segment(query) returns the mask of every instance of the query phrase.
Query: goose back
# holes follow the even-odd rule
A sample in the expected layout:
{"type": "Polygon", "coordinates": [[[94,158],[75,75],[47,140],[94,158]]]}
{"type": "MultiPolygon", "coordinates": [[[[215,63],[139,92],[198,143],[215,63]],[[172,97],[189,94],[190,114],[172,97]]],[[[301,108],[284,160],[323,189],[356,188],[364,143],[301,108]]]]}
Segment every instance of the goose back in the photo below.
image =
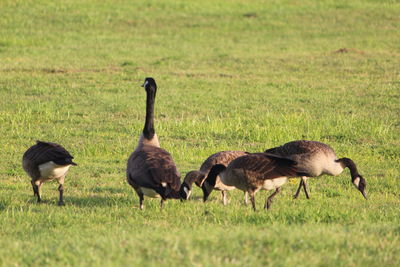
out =
{"type": "Polygon", "coordinates": [[[58,144],[49,142],[37,141],[37,143],[31,147],[25,152],[23,156],[22,161],[23,168],[34,181],[43,178],[58,178],[64,175],[68,170],[71,165],[78,165],[72,161],[73,157],[65,148],[58,144]]]}
{"type": "MultiPolygon", "coordinates": [[[[204,175],[201,180],[196,181],[196,185],[201,186],[211,169],[214,165],[221,164],[225,166],[226,167],[233,160],[237,158],[245,155],[249,153],[248,152],[240,151],[222,151],[211,155],[204,161],[200,168],[200,172],[204,175]]],[[[215,187],[216,189],[220,189],[224,188],[224,184],[222,183],[218,177],[217,178],[217,179],[215,187]]],[[[234,188],[230,188],[228,189],[232,189],[234,188]]]]}
{"type": "Polygon", "coordinates": [[[265,152],[289,158],[298,162],[298,169],[309,174],[310,177],[314,177],[319,176],[323,174],[334,175],[339,175],[344,169],[342,165],[336,161],[337,157],[335,151],[328,145],[320,142],[314,141],[301,140],[290,142],[278,147],[267,149],[265,152]]]}
{"type": "Polygon", "coordinates": [[[271,190],[269,183],[265,183],[266,180],[280,179],[276,184],[275,188],[279,187],[285,183],[288,177],[294,177],[298,175],[296,166],[296,162],[290,159],[279,157],[265,153],[254,153],[239,157],[230,163],[225,171],[220,174],[222,182],[227,185],[233,186],[244,191],[256,191],[262,188],[267,190],[271,190]]]}
{"type": "Polygon", "coordinates": [[[142,144],[141,148],[132,153],[128,161],[127,172],[127,178],[129,183],[134,187],[146,188],[142,192],[150,197],[155,197],[149,194],[146,194],[146,189],[152,189],[164,199],[169,198],[176,198],[180,188],[180,175],[173,160],[171,155],[165,150],[161,148],[149,145],[142,144]]]}

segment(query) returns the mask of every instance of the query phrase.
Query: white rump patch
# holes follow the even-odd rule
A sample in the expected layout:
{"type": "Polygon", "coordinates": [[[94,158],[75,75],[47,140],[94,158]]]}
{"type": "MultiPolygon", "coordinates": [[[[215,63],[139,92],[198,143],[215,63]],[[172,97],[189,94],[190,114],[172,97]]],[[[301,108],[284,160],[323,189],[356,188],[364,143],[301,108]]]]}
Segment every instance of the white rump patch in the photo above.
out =
{"type": "Polygon", "coordinates": [[[166,187],[167,185],[167,183],[163,182],[161,183],[162,187],[166,187]]]}
{"type": "Polygon", "coordinates": [[[268,179],[264,181],[262,188],[266,190],[272,190],[282,186],[284,184],[288,181],[288,178],[286,177],[281,177],[273,179],[268,179]]]}
{"type": "Polygon", "coordinates": [[[148,197],[153,198],[161,198],[161,196],[154,190],[149,188],[141,187],[141,191],[144,192],[142,193],[148,197]]]}
{"type": "Polygon", "coordinates": [[[49,161],[38,166],[41,177],[47,180],[55,179],[63,177],[68,171],[71,165],[59,165],[53,162],[54,161],[49,161]]]}
{"type": "Polygon", "coordinates": [[[353,182],[354,185],[358,188],[360,182],[360,178],[358,177],[356,177],[353,182]]]}

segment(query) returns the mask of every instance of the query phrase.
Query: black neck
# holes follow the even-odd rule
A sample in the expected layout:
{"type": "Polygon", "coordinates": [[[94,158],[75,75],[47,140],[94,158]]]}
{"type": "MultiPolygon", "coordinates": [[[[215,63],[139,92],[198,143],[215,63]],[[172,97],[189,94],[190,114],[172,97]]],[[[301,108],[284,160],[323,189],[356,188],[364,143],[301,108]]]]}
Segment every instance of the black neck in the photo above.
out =
{"type": "Polygon", "coordinates": [[[216,178],[220,173],[226,169],[226,167],[224,165],[220,164],[215,164],[211,169],[206,179],[206,181],[209,185],[214,186],[215,186],[216,182],[216,178]]]}
{"type": "Polygon", "coordinates": [[[180,199],[181,197],[179,191],[171,191],[166,198],[171,199],[180,199]]]}
{"type": "Polygon", "coordinates": [[[342,158],[337,160],[337,162],[339,162],[343,164],[343,166],[349,168],[351,175],[351,176],[353,180],[357,177],[359,176],[359,174],[356,165],[351,159],[347,158],[342,158]]]}
{"type": "Polygon", "coordinates": [[[156,93],[155,89],[151,90],[146,90],[147,94],[146,105],[146,118],[144,127],[143,132],[145,138],[151,140],[154,136],[155,132],[154,125],[154,106],[156,93]]]}
{"type": "Polygon", "coordinates": [[[195,182],[199,184],[202,182],[205,177],[205,175],[199,171],[192,171],[185,177],[185,181],[184,181],[189,188],[192,188],[193,183],[195,182]]]}

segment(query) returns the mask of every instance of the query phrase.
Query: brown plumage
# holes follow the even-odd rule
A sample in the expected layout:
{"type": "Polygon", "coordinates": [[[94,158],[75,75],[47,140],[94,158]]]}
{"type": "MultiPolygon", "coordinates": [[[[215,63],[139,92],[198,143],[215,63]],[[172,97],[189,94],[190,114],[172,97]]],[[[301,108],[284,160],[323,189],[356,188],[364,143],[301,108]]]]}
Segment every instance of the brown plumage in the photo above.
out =
{"type": "Polygon", "coordinates": [[[132,153],[128,161],[128,181],[131,186],[135,188],[135,189],[141,199],[141,193],[150,197],[160,197],[164,200],[171,198],[179,198],[178,192],[180,188],[180,175],[177,170],[171,155],[165,150],[161,148],[148,145],[144,145],[139,149],[132,153]],[[155,191],[153,196],[149,190],[155,191]]]}
{"type": "MultiPolygon", "coordinates": [[[[205,160],[198,171],[191,171],[186,174],[184,181],[183,186],[188,193],[188,197],[190,195],[192,188],[192,184],[195,183],[198,187],[202,187],[203,182],[211,169],[214,165],[219,164],[226,166],[233,160],[241,156],[248,154],[247,152],[239,151],[222,151],[211,155],[205,160]]],[[[234,189],[235,187],[226,185],[222,183],[219,176],[217,177],[215,185],[213,189],[221,191],[223,202],[225,206],[227,203],[226,191],[234,189]]],[[[247,196],[246,198],[246,204],[247,202],[247,196]]]]}
{"type": "MultiPolygon", "coordinates": [[[[159,147],[159,142],[154,129],[154,105],[157,87],[153,78],[146,78],[144,85],[147,94],[146,107],[146,117],[145,124],[142,135],[140,136],[138,145],[135,150],[128,159],[127,168],[127,181],[135,190],[139,197],[140,205],[140,209],[143,209],[143,205],[144,195],[155,198],[161,198],[161,209],[165,200],[171,198],[180,198],[180,175],[173,160],[171,155],[165,150],[159,147]]],[[[185,192],[182,192],[182,197],[185,197],[185,192]]]]}
{"type": "Polygon", "coordinates": [[[212,188],[215,183],[217,175],[219,175],[222,182],[229,186],[233,186],[245,192],[249,193],[254,211],[256,210],[255,199],[255,193],[261,189],[268,190],[276,189],[276,191],[266,200],[265,209],[269,208],[275,195],[280,192],[280,187],[287,182],[288,178],[297,176],[302,174],[297,171],[296,165],[297,163],[293,160],[265,153],[254,153],[239,157],[231,162],[227,167],[220,165],[215,165],[210,171],[203,185],[205,192],[209,195],[210,191],[209,188],[212,188]]]}
{"type": "Polygon", "coordinates": [[[58,180],[59,186],[58,190],[60,195],[58,205],[64,205],[63,196],[63,186],[65,177],[71,165],[78,165],[72,161],[73,157],[65,148],[58,144],[49,142],[37,141],[37,143],[29,148],[24,154],[22,160],[23,169],[31,178],[31,182],[34,193],[39,203],[41,201],[40,192],[40,188],[45,181],[54,180],[54,179],[58,180]]]}
{"type": "Polygon", "coordinates": [[[299,187],[294,197],[297,198],[302,186],[308,199],[309,195],[306,181],[308,177],[316,177],[325,174],[335,176],[341,174],[345,168],[349,168],[352,178],[352,182],[365,198],[367,198],[365,191],[366,183],[365,179],[360,175],[354,162],[348,158],[342,158],[338,159],[334,150],[328,145],[320,142],[301,140],[290,142],[278,147],[268,149],[264,152],[275,154],[284,157],[286,157],[298,162],[298,170],[307,173],[307,176],[302,176],[299,187]]]}

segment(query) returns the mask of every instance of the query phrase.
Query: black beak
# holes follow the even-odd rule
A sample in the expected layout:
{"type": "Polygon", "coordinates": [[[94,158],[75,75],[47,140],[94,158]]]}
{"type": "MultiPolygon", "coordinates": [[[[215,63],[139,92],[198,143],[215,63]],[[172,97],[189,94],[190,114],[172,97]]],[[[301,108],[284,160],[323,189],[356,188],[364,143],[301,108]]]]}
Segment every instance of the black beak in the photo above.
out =
{"type": "Polygon", "coordinates": [[[144,87],[144,84],[142,84],[141,87],[144,87]]]}
{"type": "Polygon", "coordinates": [[[365,190],[360,190],[360,191],[365,199],[368,200],[367,194],[366,194],[365,190]]]}

